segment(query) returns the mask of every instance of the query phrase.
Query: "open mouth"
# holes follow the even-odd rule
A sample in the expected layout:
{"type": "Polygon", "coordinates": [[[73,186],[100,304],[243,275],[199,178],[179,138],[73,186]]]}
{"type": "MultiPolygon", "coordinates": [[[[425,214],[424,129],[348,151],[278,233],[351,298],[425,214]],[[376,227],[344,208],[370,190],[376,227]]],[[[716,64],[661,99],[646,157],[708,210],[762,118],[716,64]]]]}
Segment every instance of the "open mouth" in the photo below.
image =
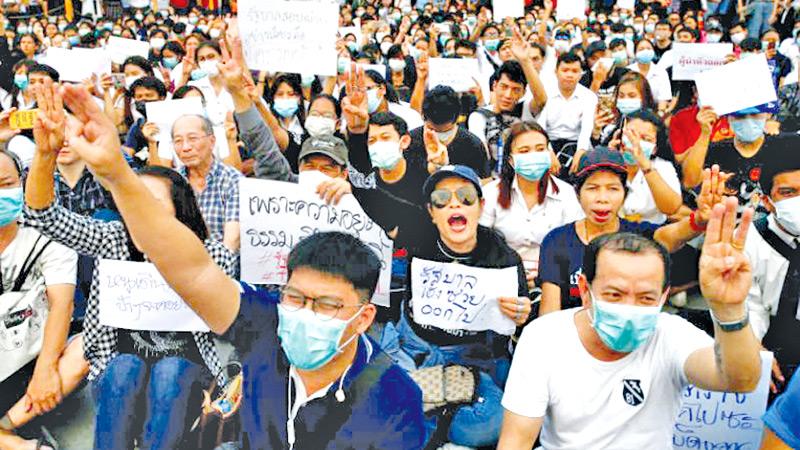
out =
{"type": "Polygon", "coordinates": [[[460,214],[452,214],[448,219],[447,223],[451,230],[457,232],[461,232],[465,230],[467,226],[467,219],[464,215],[460,214]]]}
{"type": "Polygon", "coordinates": [[[598,222],[603,222],[608,221],[611,215],[611,211],[609,210],[594,210],[592,211],[594,216],[598,222]]]}

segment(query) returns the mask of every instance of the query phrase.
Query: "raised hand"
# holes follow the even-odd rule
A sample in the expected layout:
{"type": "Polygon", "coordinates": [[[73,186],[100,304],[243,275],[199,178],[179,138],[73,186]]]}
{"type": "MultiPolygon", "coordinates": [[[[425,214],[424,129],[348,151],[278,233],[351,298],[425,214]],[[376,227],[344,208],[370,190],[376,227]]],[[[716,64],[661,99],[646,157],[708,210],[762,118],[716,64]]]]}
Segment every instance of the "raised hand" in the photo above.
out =
{"type": "Polygon", "coordinates": [[[346,89],[347,95],[342,101],[342,107],[343,115],[347,123],[348,129],[352,132],[357,133],[361,133],[365,132],[368,126],[369,118],[369,112],[364,77],[364,69],[353,63],[347,76],[346,89]]]}
{"type": "Polygon", "coordinates": [[[38,84],[32,87],[33,93],[39,109],[34,125],[33,132],[37,151],[47,155],[53,155],[59,152],[64,144],[66,117],[62,98],[58,84],[54,84],[49,78],[45,78],[44,84],[38,84]]]}
{"type": "Polygon", "coordinates": [[[221,57],[220,61],[217,65],[220,75],[222,75],[226,89],[232,94],[240,93],[244,91],[246,86],[244,80],[245,80],[243,67],[230,51],[226,42],[220,40],[221,57]]]}
{"type": "Polygon", "coordinates": [[[102,178],[112,178],[128,167],[123,157],[118,133],[112,121],[101,111],[85,88],[75,85],[63,85],[60,92],[65,105],[69,107],[80,125],[74,129],[68,126],[66,136],[72,150],[76,151],[87,164],[96,176],[102,178]]]}
{"type": "Polygon", "coordinates": [[[753,218],[753,208],[746,208],[743,213],[740,227],[736,230],[736,220],[738,203],[736,197],[726,197],[722,204],[714,205],[708,225],[699,265],[699,278],[701,290],[715,316],[722,322],[735,321],[741,319],[746,310],[744,303],[752,282],[752,271],[749,260],[744,252],[745,241],[753,218]]]}
{"type": "Polygon", "coordinates": [[[698,111],[696,117],[696,121],[700,124],[702,132],[706,134],[710,135],[714,125],[717,121],[718,117],[711,107],[705,106],[698,111]]]}
{"type": "Polygon", "coordinates": [[[711,168],[704,169],[701,190],[696,200],[697,208],[695,212],[695,220],[698,225],[705,226],[710,219],[713,209],[716,204],[722,203],[724,196],[726,182],[733,175],[721,172],[718,165],[714,164],[711,168]]]}
{"type": "Polygon", "coordinates": [[[422,53],[415,63],[416,67],[417,79],[423,82],[428,79],[429,70],[428,57],[427,53],[422,53]]]}
{"type": "Polygon", "coordinates": [[[511,40],[511,44],[510,48],[513,56],[515,60],[516,60],[521,64],[529,60],[530,45],[522,36],[518,28],[512,25],[511,28],[513,31],[513,36],[511,40]]]}
{"type": "Polygon", "coordinates": [[[423,137],[427,158],[428,172],[432,173],[440,167],[449,164],[449,156],[447,146],[440,142],[436,134],[433,129],[426,125],[423,131],[423,137]]]}
{"type": "Polygon", "coordinates": [[[650,170],[652,167],[652,162],[644,154],[641,148],[641,137],[638,132],[626,128],[623,133],[626,138],[631,142],[631,146],[626,148],[633,155],[636,160],[637,164],[641,170],[646,171],[650,170]]]}
{"type": "Polygon", "coordinates": [[[18,129],[12,129],[10,126],[10,122],[9,120],[12,113],[16,112],[16,108],[10,108],[10,109],[0,112],[0,142],[7,142],[22,131],[18,129]]]}
{"type": "Polygon", "coordinates": [[[147,139],[148,143],[156,142],[160,130],[156,124],[152,122],[146,122],[142,128],[142,132],[143,136],[147,139]]]}

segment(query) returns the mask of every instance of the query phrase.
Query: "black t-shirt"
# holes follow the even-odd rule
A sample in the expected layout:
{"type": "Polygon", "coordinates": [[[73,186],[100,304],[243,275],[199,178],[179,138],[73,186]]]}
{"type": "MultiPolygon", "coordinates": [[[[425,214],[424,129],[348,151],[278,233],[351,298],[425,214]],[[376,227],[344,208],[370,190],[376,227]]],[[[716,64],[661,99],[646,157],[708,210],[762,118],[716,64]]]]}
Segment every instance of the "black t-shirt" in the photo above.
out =
{"type": "Polygon", "coordinates": [[[704,167],[710,167],[714,164],[718,164],[721,171],[734,174],[727,184],[728,195],[735,195],[739,198],[740,210],[746,206],[759,207],[761,191],[760,184],[761,174],[764,167],[780,158],[782,153],[796,151],[800,148],[800,136],[793,133],[783,133],[776,136],[766,136],[762,146],[756,154],[749,158],[744,157],[736,150],[733,139],[711,144],[706,157],[704,167]]]}
{"type": "Polygon", "coordinates": [[[661,48],[656,44],[653,45],[655,54],[655,58],[652,62],[656,63],[660,60],[663,55],[663,54],[672,49],[672,44],[670,41],[670,43],[667,47],[663,48],[661,48]]]}
{"type": "MultiPolygon", "coordinates": [[[[427,230],[427,235],[408,247],[409,261],[416,257],[432,261],[451,263],[455,262],[473,267],[494,268],[517,267],[518,277],[518,296],[528,296],[525,270],[520,257],[514,250],[509,247],[501,235],[492,229],[481,226],[478,227],[476,248],[468,254],[458,254],[450,251],[446,253],[442,250],[447,248],[438,241],[438,230],[429,222],[419,227],[427,230]]],[[[493,331],[484,331],[480,332],[460,330],[446,330],[431,326],[416,324],[413,319],[413,307],[411,303],[412,283],[411,271],[413,262],[408,267],[406,300],[404,311],[411,327],[419,337],[432,344],[443,346],[479,342],[487,340],[487,334],[493,331]]],[[[503,345],[500,345],[498,350],[503,350],[503,345]]]]}
{"type": "MultiPolygon", "coordinates": [[[[540,250],[539,275],[538,286],[547,281],[561,288],[561,308],[566,309],[581,306],[581,300],[578,288],[578,278],[582,273],[583,259],[586,246],[578,236],[574,222],[554,229],[545,237],[540,250]]],[[[652,239],[659,225],[648,222],[630,222],[620,218],[619,232],[630,232],[652,239]]]]}
{"type": "MultiPolygon", "coordinates": [[[[485,148],[483,144],[477,136],[465,129],[458,127],[456,136],[451,143],[447,145],[450,164],[458,164],[465,165],[472,168],[482,178],[487,178],[491,175],[487,156],[485,148]]],[[[427,160],[423,135],[423,126],[410,131],[411,143],[405,154],[408,159],[414,159],[418,160],[416,166],[421,162],[427,171],[427,160]]]]}
{"type": "MultiPolygon", "coordinates": [[[[618,84],[621,77],[630,71],[626,68],[615,66],[611,72],[608,75],[606,79],[601,85],[598,95],[613,95],[615,89],[618,84]]],[[[590,70],[586,70],[580,80],[580,84],[590,89],[593,79],[593,72],[590,70]]]]}

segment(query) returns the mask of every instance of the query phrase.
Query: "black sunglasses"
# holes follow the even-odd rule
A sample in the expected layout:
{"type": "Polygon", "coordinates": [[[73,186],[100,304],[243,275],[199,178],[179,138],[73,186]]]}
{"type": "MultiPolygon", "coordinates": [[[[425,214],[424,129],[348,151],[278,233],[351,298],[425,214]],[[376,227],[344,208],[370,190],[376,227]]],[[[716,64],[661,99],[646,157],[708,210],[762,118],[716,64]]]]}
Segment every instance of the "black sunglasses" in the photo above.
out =
{"type": "Polygon", "coordinates": [[[474,186],[470,185],[468,186],[463,186],[454,192],[446,189],[441,189],[433,191],[430,196],[430,203],[436,208],[440,209],[446,207],[450,202],[454,193],[460,203],[466,206],[471,206],[478,201],[478,193],[474,186]]]}

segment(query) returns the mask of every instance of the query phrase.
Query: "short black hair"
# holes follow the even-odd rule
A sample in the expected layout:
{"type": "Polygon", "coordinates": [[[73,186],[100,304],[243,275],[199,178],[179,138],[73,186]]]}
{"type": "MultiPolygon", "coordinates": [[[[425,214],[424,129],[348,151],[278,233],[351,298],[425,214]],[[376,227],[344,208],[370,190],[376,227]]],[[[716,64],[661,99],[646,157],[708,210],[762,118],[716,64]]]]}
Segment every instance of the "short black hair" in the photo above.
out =
{"type": "Polygon", "coordinates": [[[381,112],[373,114],[370,118],[370,125],[383,126],[392,125],[401,137],[408,134],[408,127],[404,119],[390,112],[381,112]]]}
{"type": "Polygon", "coordinates": [[[611,40],[608,46],[609,51],[610,50],[615,48],[624,47],[627,49],[627,44],[625,40],[623,39],[616,38],[612,40],[611,40]]]}
{"type": "Polygon", "coordinates": [[[770,162],[764,165],[760,179],[760,184],[764,195],[770,196],[773,186],[775,177],[781,174],[789,172],[800,171],[800,152],[796,151],[784,152],[780,158],[770,159],[770,162]]]}
{"type": "Polygon", "coordinates": [[[530,42],[529,45],[531,49],[537,49],[542,57],[546,57],[546,50],[544,46],[537,42],[530,42]]]}
{"type": "Polygon", "coordinates": [[[693,39],[696,41],[698,40],[700,36],[698,31],[694,29],[686,27],[683,27],[676,33],[679,34],[683,32],[689,33],[691,34],[693,39]]]}
{"type": "Polygon", "coordinates": [[[590,285],[594,281],[597,271],[597,260],[600,253],[603,250],[632,254],[655,253],[659,255],[662,261],[663,265],[664,276],[662,284],[662,290],[666,290],[670,285],[670,256],[666,249],[659,243],[646,237],[637,234],[626,232],[618,232],[600,236],[592,240],[586,248],[584,254],[582,271],[590,285]]]}
{"type": "Polygon", "coordinates": [[[309,111],[314,102],[320,99],[324,99],[330,101],[334,105],[335,113],[337,118],[341,118],[342,112],[342,108],[340,103],[338,99],[333,96],[329,94],[321,93],[314,95],[311,99],[309,103],[309,111]]]}
{"type": "Polygon", "coordinates": [[[563,64],[578,63],[582,63],[580,56],[573,52],[566,52],[559,56],[557,61],[556,68],[560,67],[563,64]]]}
{"type": "Polygon", "coordinates": [[[623,33],[625,30],[625,25],[621,23],[613,23],[610,27],[610,31],[613,33],[623,33]]]}
{"type": "Polygon", "coordinates": [[[287,265],[287,271],[290,279],[294,271],[301,268],[306,268],[340,278],[352,284],[355,290],[361,294],[364,304],[369,301],[376,289],[381,267],[381,261],[372,249],[354,236],[341,232],[319,232],[303,239],[295,245],[289,254],[287,265]]]}
{"type": "Polygon", "coordinates": [[[469,49],[474,54],[477,50],[477,46],[475,43],[465,39],[460,39],[456,41],[455,45],[455,49],[461,48],[465,48],[469,49]]]}
{"type": "Polygon", "coordinates": [[[740,45],[741,50],[745,52],[753,52],[760,51],[762,47],[761,46],[761,40],[751,37],[743,39],[740,45]]]}
{"type": "Polygon", "coordinates": [[[461,103],[458,94],[449,86],[437,85],[425,95],[423,102],[422,109],[424,119],[436,125],[440,125],[456,121],[461,111],[461,103]]]}
{"type": "Polygon", "coordinates": [[[524,72],[518,61],[510,60],[503,63],[497,70],[495,74],[495,80],[499,81],[505,74],[510,81],[522,84],[523,86],[527,86],[527,80],[524,74],[524,72]]]}
{"type": "Polygon", "coordinates": [[[28,74],[37,73],[43,73],[47,75],[54,82],[58,82],[60,78],[59,72],[51,66],[44,64],[35,64],[28,69],[28,74]]]}
{"type": "Polygon", "coordinates": [[[150,76],[145,76],[136,80],[131,86],[129,92],[132,97],[135,92],[136,88],[144,88],[156,91],[160,98],[165,98],[167,94],[167,89],[163,82],[154,77],[150,76]]]}
{"type": "Polygon", "coordinates": [[[672,29],[672,26],[667,19],[660,19],[656,24],[656,26],[663,25],[665,25],[672,29]]]}
{"type": "Polygon", "coordinates": [[[124,72],[124,67],[130,64],[139,67],[146,72],[151,76],[154,76],[154,73],[152,65],[146,58],[137,55],[135,56],[131,56],[125,59],[121,67],[124,72]]]}

